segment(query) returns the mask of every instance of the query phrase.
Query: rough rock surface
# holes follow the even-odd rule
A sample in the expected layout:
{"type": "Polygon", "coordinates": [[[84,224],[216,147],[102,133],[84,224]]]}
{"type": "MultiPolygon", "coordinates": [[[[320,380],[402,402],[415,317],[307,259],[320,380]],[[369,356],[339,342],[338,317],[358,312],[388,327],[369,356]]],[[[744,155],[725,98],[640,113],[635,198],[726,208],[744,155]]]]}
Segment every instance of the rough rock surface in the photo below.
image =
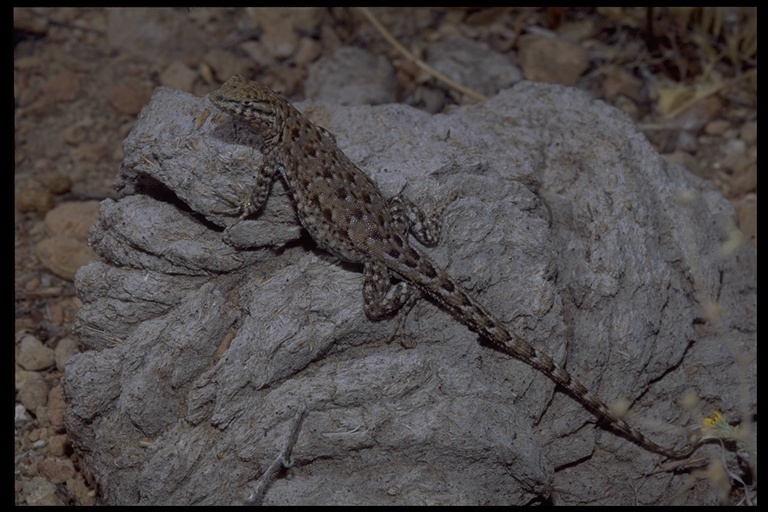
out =
{"type": "MultiPolygon", "coordinates": [[[[307,409],[292,451],[292,466],[266,485],[264,504],[520,504],[542,502],[589,504],[687,502],[716,502],[715,490],[689,489],[686,471],[650,474],[661,458],[594,424],[594,418],[544,377],[520,362],[482,346],[470,331],[426,300],[413,309],[398,342],[389,343],[396,321],[369,322],[363,313],[361,269],[337,261],[314,247],[297,225],[283,182],[275,181],[266,209],[238,225],[221,195],[234,196],[252,186],[259,155],[257,138],[237,127],[205,99],[163,88],[158,89],[125,143],[126,156],[118,177],[119,201],[104,201],[90,244],[106,261],[81,268],[75,281],[84,304],[77,326],[85,352],[75,356],[66,369],[67,428],[83,462],[110,504],[236,504],[244,502],[288,441],[298,410],[307,409]]],[[[734,210],[711,186],[658,155],[621,112],[572,89],[523,82],[484,103],[433,117],[402,105],[348,108],[304,102],[302,111],[336,135],[340,147],[376,181],[387,197],[400,192],[425,205],[446,205],[441,245],[427,252],[520,335],[549,352],[609,404],[625,399],[631,406],[629,420],[665,446],[682,446],[688,429],[714,408],[738,418],[738,404],[755,404],[755,358],[733,358],[754,352],[756,307],[753,251],[724,244],[734,229],[734,210]],[[708,314],[716,301],[722,316],[708,314]]],[[[696,455],[720,454],[717,445],[702,448],[696,455]]]]}

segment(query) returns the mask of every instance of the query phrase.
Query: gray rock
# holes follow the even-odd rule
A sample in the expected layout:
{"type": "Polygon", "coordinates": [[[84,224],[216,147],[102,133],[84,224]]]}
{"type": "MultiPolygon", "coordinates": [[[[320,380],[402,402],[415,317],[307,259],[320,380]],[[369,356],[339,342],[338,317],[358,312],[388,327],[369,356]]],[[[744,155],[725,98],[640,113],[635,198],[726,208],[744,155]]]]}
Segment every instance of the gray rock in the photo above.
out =
{"type": "Polygon", "coordinates": [[[510,54],[502,54],[491,49],[486,43],[463,37],[453,37],[429,47],[426,58],[427,62],[436,69],[458,82],[480,93],[490,96],[522,80],[522,72],[510,59],[510,54]]]}
{"type": "MultiPolygon", "coordinates": [[[[362,312],[362,272],[316,249],[296,225],[291,203],[279,180],[261,214],[239,223],[220,195],[234,196],[253,187],[259,150],[233,142],[245,139],[259,147],[257,138],[215,110],[207,99],[159,88],[124,144],[126,157],[118,177],[121,199],[103,202],[100,220],[91,232],[92,245],[107,261],[82,267],[75,279],[83,304],[76,327],[86,351],[71,358],[63,381],[69,406],[65,422],[74,446],[109,504],[239,504],[252,494],[266,470],[290,446],[293,466],[267,486],[263,504],[387,504],[660,503],[675,499],[697,504],[716,502],[718,492],[703,485],[691,490],[686,472],[649,474],[661,458],[595,424],[594,417],[540,374],[520,362],[482,346],[468,329],[426,300],[413,309],[400,336],[405,346],[389,343],[396,321],[370,322],[362,312]],[[306,409],[294,447],[289,441],[299,411],[306,409]]],[[[628,420],[663,445],[682,447],[688,427],[716,409],[737,420],[739,404],[756,404],[755,359],[737,366],[732,355],[755,350],[756,314],[755,252],[739,245],[726,252],[722,241],[734,224],[734,209],[708,184],[658,155],[624,114],[573,89],[524,82],[484,103],[434,117],[402,105],[342,108],[316,103],[299,104],[308,115],[337,136],[339,146],[378,183],[386,197],[402,191],[418,203],[446,207],[441,245],[425,251],[521,336],[548,352],[609,404],[625,398],[632,406],[628,420]],[[717,323],[711,323],[703,307],[716,299],[723,308],[717,323]],[[678,404],[691,394],[701,400],[688,410],[678,404]]],[[[697,451],[719,453],[719,444],[697,451]]]]}
{"type": "Polygon", "coordinates": [[[58,341],[55,351],[55,360],[56,366],[59,371],[63,371],[67,363],[76,352],[77,352],[78,344],[77,338],[73,336],[67,336],[58,341]]]}
{"type": "Polygon", "coordinates": [[[23,333],[20,337],[19,347],[16,362],[23,368],[27,370],[36,371],[43,370],[53,365],[55,361],[54,350],[46,346],[38,339],[32,335],[23,333]]]}
{"type": "Polygon", "coordinates": [[[378,56],[358,47],[340,47],[329,57],[325,57],[309,65],[305,88],[306,96],[341,105],[375,105],[395,102],[396,77],[394,69],[385,56],[378,56]]]}
{"type": "Polygon", "coordinates": [[[57,489],[55,485],[42,477],[34,477],[29,480],[25,481],[23,485],[23,492],[26,497],[27,505],[32,506],[63,506],[64,504],[60,498],[56,494],[57,489]]]}

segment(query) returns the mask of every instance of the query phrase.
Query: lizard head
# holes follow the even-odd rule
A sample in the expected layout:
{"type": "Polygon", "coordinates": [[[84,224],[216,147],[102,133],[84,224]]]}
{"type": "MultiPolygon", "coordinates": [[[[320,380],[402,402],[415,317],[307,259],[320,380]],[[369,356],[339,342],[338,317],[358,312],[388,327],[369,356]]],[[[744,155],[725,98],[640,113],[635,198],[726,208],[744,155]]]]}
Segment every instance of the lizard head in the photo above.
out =
{"type": "Polygon", "coordinates": [[[265,86],[247,79],[240,75],[234,75],[217,90],[209,94],[211,102],[219,109],[228,114],[247,123],[257,132],[268,137],[280,132],[284,122],[285,113],[294,110],[289,102],[265,86]]]}

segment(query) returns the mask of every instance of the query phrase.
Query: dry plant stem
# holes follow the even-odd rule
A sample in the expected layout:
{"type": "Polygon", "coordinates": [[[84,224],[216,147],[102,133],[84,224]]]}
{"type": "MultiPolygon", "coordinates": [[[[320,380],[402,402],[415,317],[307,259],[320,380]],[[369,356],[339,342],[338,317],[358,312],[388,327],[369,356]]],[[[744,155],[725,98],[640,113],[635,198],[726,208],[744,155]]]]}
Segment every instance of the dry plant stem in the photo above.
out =
{"type": "Polygon", "coordinates": [[[378,21],[368,8],[360,7],[359,9],[362,13],[387,41],[409,60],[415,63],[418,67],[426,72],[430,75],[454,89],[462,93],[479,101],[486,101],[487,97],[451,79],[451,78],[436,70],[415,56],[396,40],[392,34],[378,21]]]}
{"type": "Polygon", "coordinates": [[[735,85],[741,80],[753,78],[756,73],[754,69],[739,76],[733,78],[723,83],[714,84],[697,91],[694,96],[669,112],[666,117],[671,119],[677,116],[691,107],[698,102],[715,94],[722,90],[735,85]]]}
{"type": "Polygon", "coordinates": [[[260,506],[267,489],[269,485],[277,475],[278,471],[283,468],[288,468],[292,466],[291,455],[292,450],[296,443],[301,426],[306,415],[306,407],[302,406],[298,411],[295,417],[288,437],[281,451],[260,478],[251,494],[247,497],[244,504],[252,506],[260,506]]]}

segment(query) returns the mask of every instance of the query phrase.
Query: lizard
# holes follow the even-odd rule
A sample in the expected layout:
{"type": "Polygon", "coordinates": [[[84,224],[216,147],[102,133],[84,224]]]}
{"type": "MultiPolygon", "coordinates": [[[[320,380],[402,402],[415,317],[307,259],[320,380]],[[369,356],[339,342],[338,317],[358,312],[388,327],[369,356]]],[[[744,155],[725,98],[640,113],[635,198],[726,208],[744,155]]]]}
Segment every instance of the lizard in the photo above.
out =
{"type": "Polygon", "coordinates": [[[335,137],[328,131],[312,123],[288,101],[267,87],[235,74],[218,89],[209,94],[210,101],[221,111],[243,123],[262,137],[261,151],[264,156],[255,185],[248,199],[239,205],[240,220],[258,211],[266,201],[272,181],[278,173],[286,184],[295,205],[299,222],[320,248],[343,260],[363,264],[363,311],[373,321],[410,310],[416,301],[426,295],[455,318],[498,350],[523,362],[548,377],[605,424],[645,449],[671,459],[685,459],[699,446],[695,443],[681,449],[666,448],[651,440],[616,414],[600,399],[547,354],[511,332],[493,315],[423,253],[408,242],[408,232],[427,248],[438,242],[439,225],[408,199],[399,195],[386,200],[374,182],[337,147],[335,137]]]}

